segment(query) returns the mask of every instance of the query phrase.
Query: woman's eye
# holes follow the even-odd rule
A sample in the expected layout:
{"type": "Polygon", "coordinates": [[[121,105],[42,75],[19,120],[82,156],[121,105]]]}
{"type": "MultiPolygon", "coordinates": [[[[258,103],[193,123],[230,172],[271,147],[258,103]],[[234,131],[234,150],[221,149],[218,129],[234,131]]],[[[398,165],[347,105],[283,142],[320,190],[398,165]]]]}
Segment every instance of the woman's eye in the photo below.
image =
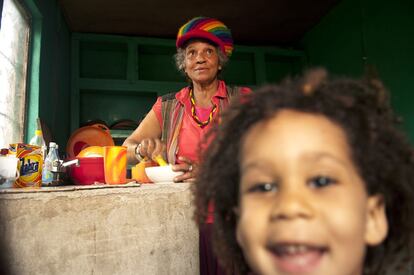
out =
{"type": "Polygon", "coordinates": [[[259,193],[270,192],[276,192],[277,190],[277,185],[274,183],[257,183],[252,186],[253,187],[248,188],[247,192],[250,193],[261,192],[259,193]]]}
{"type": "Polygon", "coordinates": [[[324,176],[318,176],[311,178],[309,182],[309,185],[314,188],[320,188],[328,186],[336,183],[337,181],[334,179],[330,177],[324,176]]]}
{"type": "Polygon", "coordinates": [[[212,49],[207,49],[206,52],[209,56],[212,55],[213,51],[212,49]]]}

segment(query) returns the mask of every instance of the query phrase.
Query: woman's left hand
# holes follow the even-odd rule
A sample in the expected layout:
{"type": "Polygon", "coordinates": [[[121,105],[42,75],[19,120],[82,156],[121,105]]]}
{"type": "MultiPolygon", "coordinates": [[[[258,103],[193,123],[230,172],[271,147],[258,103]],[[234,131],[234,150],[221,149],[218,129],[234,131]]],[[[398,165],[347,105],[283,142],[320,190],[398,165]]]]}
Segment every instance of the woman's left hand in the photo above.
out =
{"type": "Polygon", "coordinates": [[[180,164],[177,164],[173,165],[173,171],[181,171],[185,172],[181,175],[174,178],[174,182],[179,182],[186,181],[194,182],[197,174],[198,168],[197,164],[188,158],[181,156],[179,158],[180,164]]]}

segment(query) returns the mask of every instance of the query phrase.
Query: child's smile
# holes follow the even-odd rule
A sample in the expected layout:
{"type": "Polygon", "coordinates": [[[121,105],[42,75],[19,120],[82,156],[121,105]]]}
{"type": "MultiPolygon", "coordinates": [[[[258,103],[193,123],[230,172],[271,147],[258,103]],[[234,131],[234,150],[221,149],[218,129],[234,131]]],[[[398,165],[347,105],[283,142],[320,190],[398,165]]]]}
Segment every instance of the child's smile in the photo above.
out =
{"type": "Polygon", "coordinates": [[[323,246],[317,244],[307,243],[301,243],[296,241],[294,242],[287,242],[271,243],[266,246],[269,252],[273,254],[275,263],[276,265],[281,267],[282,270],[286,270],[290,273],[304,273],[308,271],[313,270],[319,263],[325,252],[327,252],[327,248],[323,246]]]}
{"type": "Polygon", "coordinates": [[[378,244],[385,238],[387,229],[384,207],[379,196],[368,196],[364,183],[359,175],[351,158],[351,152],[342,128],[326,118],[322,116],[289,110],[283,110],[269,120],[257,124],[250,129],[246,135],[242,146],[241,161],[241,177],[238,208],[237,239],[251,268],[255,274],[280,274],[361,275],[366,246],[378,244]]]}

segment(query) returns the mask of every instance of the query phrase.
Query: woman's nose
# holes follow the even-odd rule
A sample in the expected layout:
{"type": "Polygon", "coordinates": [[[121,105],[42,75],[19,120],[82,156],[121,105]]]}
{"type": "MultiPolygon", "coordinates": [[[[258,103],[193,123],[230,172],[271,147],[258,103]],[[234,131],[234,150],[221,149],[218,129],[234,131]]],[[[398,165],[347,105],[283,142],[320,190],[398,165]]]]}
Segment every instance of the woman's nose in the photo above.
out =
{"type": "Polygon", "coordinates": [[[314,213],[314,208],[309,194],[307,194],[305,190],[285,190],[281,189],[276,197],[273,203],[271,213],[271,220],[281,220],[304,219],[309,219],[313,217],[314,213]]]}
{"type": "Polygon", "coordinates": [[[206,62],[205,57],[204,59],[203,55],[199,54],[196,58],[196,62],[198,63],[202,63],[206,62]]]}
{"type": "Polygon", "coordinates": [[[205,55],[202,53],[197,53],[196,57],[196,61],[197,63],[201,63],[205,62],[205,55]]]}

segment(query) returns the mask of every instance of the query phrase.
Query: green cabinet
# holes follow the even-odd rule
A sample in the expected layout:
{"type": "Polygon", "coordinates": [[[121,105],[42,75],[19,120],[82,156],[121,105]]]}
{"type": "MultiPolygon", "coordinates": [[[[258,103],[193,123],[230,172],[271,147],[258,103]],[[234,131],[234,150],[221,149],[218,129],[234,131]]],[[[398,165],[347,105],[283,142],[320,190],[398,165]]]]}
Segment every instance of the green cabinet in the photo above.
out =
{"type": "MultiPolygon", "coordinates": [[[[166,93],[177,91],[186,85],[185,77],[176,69],[173,56],[176,52],[175,40],[138,37],[74,33],[72,37],[71,122],[71,132],[90,120],[102,120],[110,125],[121,119],[130,119],[139,122],[151,108],[157,97],[166,93]]],[[[300,72],[306,63],[305,55],[302,51],[265,47],[236,46],[230,61],[224,71],[222,77],[228,84],[241,85],[252,87],[268,82],[276,82],[286,76],[300,72]]]]}

